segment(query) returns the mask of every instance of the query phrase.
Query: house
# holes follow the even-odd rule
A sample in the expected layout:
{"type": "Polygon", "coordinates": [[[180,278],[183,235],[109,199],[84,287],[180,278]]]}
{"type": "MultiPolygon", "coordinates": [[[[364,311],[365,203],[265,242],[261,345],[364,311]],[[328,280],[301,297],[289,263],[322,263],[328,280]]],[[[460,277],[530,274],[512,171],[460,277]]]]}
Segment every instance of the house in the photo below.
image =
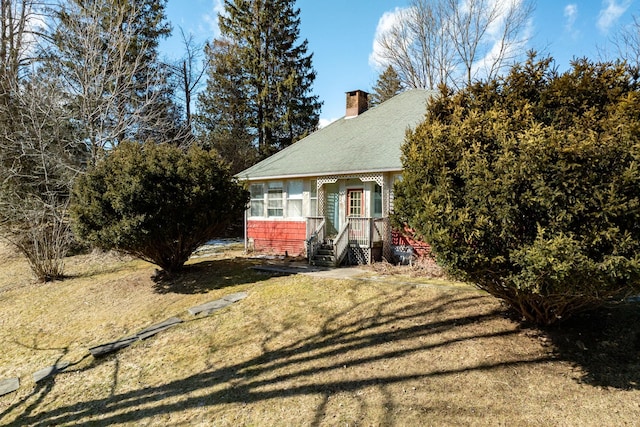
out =
{"type": "Polygon", "coordinates": [[[251,196],[245,222],[245,241],[250,250],[269,253],[307,256],[311,262],[338,265],[346,260],[352,263],[367,263],[392,256],[394,236],[390,228],[388,218],[393,206],[393,184],[402,176],[401,149],[407,129],[414,127],[425,118],[426,104],[436,92],[423,90],[410,90],[368,110],[368,94],[360,90],[346,93],[346,116],[236,175],[239,179],[247,182],[251,196]]]}

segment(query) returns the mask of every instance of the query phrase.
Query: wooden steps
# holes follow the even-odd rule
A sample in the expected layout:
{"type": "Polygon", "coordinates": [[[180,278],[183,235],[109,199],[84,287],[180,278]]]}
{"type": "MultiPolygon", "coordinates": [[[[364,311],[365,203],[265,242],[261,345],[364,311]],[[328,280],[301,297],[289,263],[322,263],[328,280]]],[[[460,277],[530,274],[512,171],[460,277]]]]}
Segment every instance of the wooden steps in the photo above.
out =
{"type": "Polygon", "coordinates": [[[332,244],[322,244],[310,261],[310,264],[315,266],[330,267],[336,267],[336,258],[332,244]]]}

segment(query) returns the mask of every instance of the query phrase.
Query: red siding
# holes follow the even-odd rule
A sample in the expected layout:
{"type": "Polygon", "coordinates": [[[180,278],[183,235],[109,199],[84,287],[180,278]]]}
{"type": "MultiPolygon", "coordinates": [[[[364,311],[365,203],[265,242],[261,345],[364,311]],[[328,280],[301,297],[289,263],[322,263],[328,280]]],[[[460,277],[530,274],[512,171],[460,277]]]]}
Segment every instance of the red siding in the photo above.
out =
{"type": "Polygon", "coordinates": [[[291,256],[305,256],[306,223],[298,221],[261,221],[249,220],[247,223],[247,237],[253,240],[253,249],[258,252],[262,252],[276,254],[283,254],[287,253],[291,256]]]}
{"type": "Polygon", "coordinates": [[[414,249],[414,253],[419,257],[431,257],[431,248],[429,244],[420,240],[414,238],[414,231],[408,228],[405,228],[404,232],[395,230],[392,231],[392,244],[395,246],[410,246],[414,249]]]}

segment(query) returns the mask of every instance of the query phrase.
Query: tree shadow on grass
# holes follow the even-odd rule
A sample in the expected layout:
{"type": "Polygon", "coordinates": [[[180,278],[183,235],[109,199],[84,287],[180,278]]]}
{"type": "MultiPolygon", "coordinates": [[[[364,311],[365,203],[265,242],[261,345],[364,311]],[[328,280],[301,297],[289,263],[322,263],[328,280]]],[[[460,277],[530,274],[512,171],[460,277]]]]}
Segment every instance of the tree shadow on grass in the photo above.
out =
{"type": "MultiPolygon", "coordinates": [[[[15,425],[33,425],[37,426],[91,422],[99,407],[101,424],[134,423],[161,415],[200,407],[227,404],[243,404],[311,395],[318,398],[311,425],[319,425],[327,421],[325,412],[329,398],[337,393],[353,394],[368,387],[375,387],[384,397],[385,417],[391,417],[395,403],[387,388],[404,382],[442,377],[456,377],[471,371],[486,371],[545,363],[554,359],[551,355],[539,354],[525,357],[505,358],[494,362],[462,363],[439,369],[422,364],[417,372],[384,372],[367,370],[372,363],[385,362],[421,353],[445,351],[466,342],[490,341],[519,334],[518,328],[495,322],[503,316],[503,312],[495,308],[475,309],[482,301],[483,296],[471,295],[434,297],[429,303],[412,303],[409,295],[397,292],[387,297],[382,290],[382,295],[351,304],[345,309],[324,319],[318,332],[300,335],[298,339],[282,342],[270,323],[261,325],[265,333],[261,353],[257,356],[195,374],[157,386],[128,391],[111,396],[64,404],[40,413],[29,412],[19,415],[15,425]],[[358,369],[368,374],[358,377],[348,376],[346,369],[358,369]],[[388,309],[389,304],[400,302],[399,308],[388,309]],[[353,316],[353,310],[363,310],[363,315],[353,316]],[[471,316],[464,314],[473,308],[471,316]],[[504,326],[495,329],[496,323],[504,326]]],[[[364,417],[369,408],[363,400],[357,410],[364,417]]],[[[391,424],[392,419],[382,419],[380,423],[391,424]]]]}
{"type": "Polygon", "coordinates": [[[162,294],[166,293],[195,294],[206,293],[212,290],[238,285],[258,282],[265,279],[265,275],[256,271],[251,267],[258,265],[258,261],[245,258],[238,257],[215,260],[208,260],[186,265],[183,270],[178,273],[170,275],[163,271],[157,271],[153,278],[155,283],[154,287],[157,292],[162,294]]]}
{"type": "Polygon", "coordinates": [[[559,326],[546,331],[559,358],[568,361],[585,372],[579,381],[594,386],[609,387],[626,390],[640,390],[640,303],[623,303],[602,308],[598,310],[577,315],[559,326]]]}

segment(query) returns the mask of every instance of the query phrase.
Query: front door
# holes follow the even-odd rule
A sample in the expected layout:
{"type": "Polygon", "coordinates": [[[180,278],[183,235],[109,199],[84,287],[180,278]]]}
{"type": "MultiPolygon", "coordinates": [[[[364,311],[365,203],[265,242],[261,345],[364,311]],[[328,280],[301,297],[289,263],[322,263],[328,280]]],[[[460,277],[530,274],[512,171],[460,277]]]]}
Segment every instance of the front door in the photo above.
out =
{"type": "Polygon", "coordinates": [[[325,214],[326,222],[326,230],[327,236],[333,237],[337,235],[340,228],[340,211],[339,207],[340,201],[338,184],[325,184],[325,189],[326,199],[325,204],[326,210],[325,214]]]}

